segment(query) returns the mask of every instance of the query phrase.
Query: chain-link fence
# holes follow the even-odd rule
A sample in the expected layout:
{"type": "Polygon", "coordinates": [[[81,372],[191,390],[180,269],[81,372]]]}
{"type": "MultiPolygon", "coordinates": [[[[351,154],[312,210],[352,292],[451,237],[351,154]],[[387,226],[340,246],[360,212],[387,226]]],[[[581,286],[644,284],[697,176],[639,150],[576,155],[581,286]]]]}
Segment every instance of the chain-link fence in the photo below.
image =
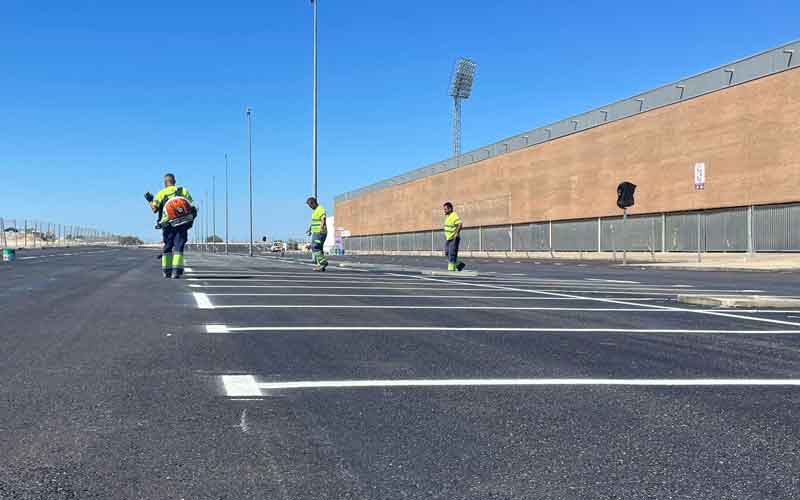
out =
{"type": "Polygon", "coordinates": [[[15,249],[89,245],[114,244],[119,243],[119,235],[82,225],[50,223],[33,219],[20,219],[0,217],[0,245],[4,248],[17,248],[15,249]]]}

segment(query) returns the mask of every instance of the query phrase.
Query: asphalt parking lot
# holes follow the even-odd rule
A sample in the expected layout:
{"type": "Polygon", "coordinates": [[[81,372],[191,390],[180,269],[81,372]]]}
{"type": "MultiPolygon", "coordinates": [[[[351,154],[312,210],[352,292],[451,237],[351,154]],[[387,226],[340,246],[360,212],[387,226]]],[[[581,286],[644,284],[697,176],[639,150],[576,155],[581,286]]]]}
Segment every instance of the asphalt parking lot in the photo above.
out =
{"type": "Polygon", "coordinates": [[[532,498],[795,498],[800,494],[797,409],[800,393],[800,310],[726,310],[680,305],[674,299],[679,293],[792,294],[798,279],[793,273],[707,273],[622,269],[599,263],[472,262],[479,277],[428,276],[410,272],[330,267],[328,273],[316,273],[305,259],[190,254],[186,280],[160,280],[152,251],[120,250],[72,261],[69,275],[34,260],[0,268],[7,283],[30,287],[23,303],[18,295],[0,294],[0,303],[7,312],[2,393],[8,404],[0,439],[9,452],[0,462],[0,498],[82,498],[532,498]],[[77,496],[60,496],[40,486],[52,478],[77,496]]]}

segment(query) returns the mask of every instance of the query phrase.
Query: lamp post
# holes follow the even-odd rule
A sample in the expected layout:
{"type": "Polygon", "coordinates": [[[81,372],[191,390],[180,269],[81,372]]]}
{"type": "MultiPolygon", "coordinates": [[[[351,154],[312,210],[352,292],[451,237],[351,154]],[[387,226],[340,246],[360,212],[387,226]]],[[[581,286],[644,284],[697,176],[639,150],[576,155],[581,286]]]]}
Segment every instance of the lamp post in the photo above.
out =
{"type": "Polygon", "coordinates": [[[253,257],[253,173],[252,150],[252,108],[248,106],[245,111],[247,120],[248,132],[248,146],[249,168],[249,210],[250,228],[249,251],[249,256],[253,257]]]}
{"type": "Polygon", "coordinates": [[[228,246],[229,236],[229,217],[228,213],[229,203],[228,204],[229,196],[228,192],[229,190],[229,161],[228,156],[229,155],[225,154],[225,179],[226,184],[225,193],[225,254],[227,255],[229,252],[228,246]]]}
{"type": "Polygon", "coordinates": [[[312,119],[313,123],[312,142],[312,196],[318,198],[317,163],[317,147],[318,125],[317,111],[318,109],[318,58],[317,53],[318,49],[317,32],[318,21],[317,20],[317,0],[311,0],[313,11],[313,106],[312,119]]]}
{"type": "Polygon", "coordinates": [[[216,207],[215,184],[215,176],[212,176],[212,233],[211,237],[212,241],[212,248],[215,253],[216,251],[216,234],[217,236],[216,227],[216,207]]]}

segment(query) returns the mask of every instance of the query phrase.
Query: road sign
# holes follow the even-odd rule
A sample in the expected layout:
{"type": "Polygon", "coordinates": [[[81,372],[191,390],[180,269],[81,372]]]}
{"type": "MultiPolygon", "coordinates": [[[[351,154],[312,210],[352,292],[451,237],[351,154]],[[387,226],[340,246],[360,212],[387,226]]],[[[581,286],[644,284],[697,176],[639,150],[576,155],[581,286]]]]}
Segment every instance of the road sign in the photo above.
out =
{"type": "Polygon", "coordinates": [[[694,184],[696,190],[703,190],[705,185],[706,176],[706,172],[705,163],[696,163],[694,167],[694,184]]]}

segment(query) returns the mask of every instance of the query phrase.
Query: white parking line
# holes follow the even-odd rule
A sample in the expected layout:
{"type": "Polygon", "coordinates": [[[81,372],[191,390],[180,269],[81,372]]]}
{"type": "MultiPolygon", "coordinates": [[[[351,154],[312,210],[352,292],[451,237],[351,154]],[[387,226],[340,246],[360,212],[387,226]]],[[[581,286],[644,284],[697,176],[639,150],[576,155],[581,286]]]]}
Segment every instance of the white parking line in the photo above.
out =
{"type": "Polygon", "coordinates": [[[214,309],[215,307],[205,293],[197,292],[193,292],[193,295],[199,309],[214,309]]]}
{"type": "MultiPolygon", "coordinates": [[[[769,323],[800,327],[800,323],[764,318],[760,318],[713,311],[654,305],[655,304],[638,304],[606,298],[598,297],[593,297],[595,301],[624,305],[629,305],[659,309],[671,309],[693,313],[709,315],[769,323]]],[[[561,292],[547,292],[539,290],[529,290],[511,287],[466,282],[460,284],[466,284],[478,287],[483,287],[501,290],[544,294],[546,295],[568,297],[576,297],[573,295],[568,295],[561,292]]],[[[422,280],[444,283],[454,283],[450,280],[439,279],[424,277],[418,277],[422,280]]]]}
{"type": "Polygon", "coordinates": [[[252,375],[225,375],[221,376],[226,395],[230,397],[248,397],[261,396],[261,391],[254,378],[252,375]]]}
{"type": "MultiPolygon", "coordinates": [[[[556,297],[524,296],[510,296],[448,295],[380,294],[347,294],[289,293],[207,293],[206,295],[210,297],[294,297],[352,297],[375,298],[399,298],[403,299],[407,298],[446,299],[469,299],[492,300],[556,300],[560,301],[581,300],[586,301],[592,298],[580,298],[568,299],[556,297]]],[[[625,298],[629,301],[664,301],[668,299],[645,297],[641,298],[625,298]]]]}
{"type": "MultiPolygon", "coordinates": [[[[646,307],[646,304],[633,304],[639,306],[634,308],[599,308],[577,307],[529,307],[474,305],[462,306],[403,305],[343,304],[217,304],[212,306],[209,301],[208,306],[198,306],[204,309],[360,309],[399,309],[428,310],[493,310],[526,311],[575,312],[617,312],[640,313],[715,313],[719,311],[739,311],[732,309],[701,309],[663,308],[655,309],[646,307]]],[[[753,314],[767,314],[772,313],[787,314],[800,314],[800,310],[791,311],[766,309],[768,310],[748,310],[747,312],[753,314]]],[[[794,323],[756,318],[749,318],[752,319],[790,324],[794,323]]],[[[208,302],[206,294],[202,294],[208,302]]]]}
{"type": "Polygon", "coordinates": [[[750,334],[757,335],[788,334],[800,335],[800,330],[741,330],[719,329],[636,329],[614,328],[571,328],[543,327],[539,328],[527,327],[461,327],[439,326],[335,326],[320,325],[300,326],[255,326],[231,327],[224,324],[206,324],[206,333],[272,332],[418,332],[469,332],[532,333],[582,334],[586,333],[645,334],[750,334]]]}
{"type": "Polygon", "coordinates": [[[593,278],[585,278],[586,281],[600,282],[609,283],[633,284],[639,284],[641,283],[636,281],[616,280],[603,279],[593,278]]]}
{"type": "MultiPolygon", "coordinates": [[[[264,390],[313,389],[323,389],[338,388],[343,389],[374,388],[447,387],[525,386],[618,386],[641,387],[727,387],[800,386],[800,379],[721,379],[707,378],[685,379],[618,379],[596,378],[520,378],[506,379],[499,378],[495,379],[423,379],[389,380],[350,380],[314,381],[260,382],[255,387],[264,390]]],[[[234,392],[228,396],[242,396],[244,391],[253,391],[249,380],[241,384],[245,387],[232,386],[234,392]]]]}

